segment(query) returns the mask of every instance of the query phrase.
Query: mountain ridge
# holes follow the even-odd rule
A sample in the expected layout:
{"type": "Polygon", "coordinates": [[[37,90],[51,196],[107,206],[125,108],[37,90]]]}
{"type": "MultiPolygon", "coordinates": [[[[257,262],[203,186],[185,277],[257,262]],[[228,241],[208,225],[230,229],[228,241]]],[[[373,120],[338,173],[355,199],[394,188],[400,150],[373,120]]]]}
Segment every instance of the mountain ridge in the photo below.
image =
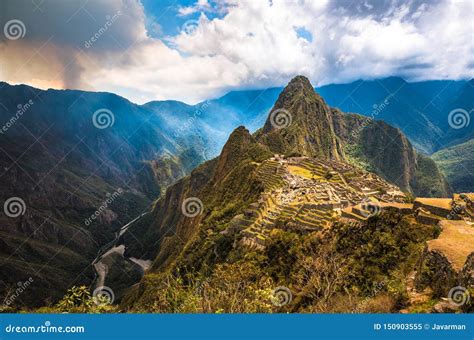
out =
{"type": "MultiPolygon", "coordinates": [[[[235,129],[223,150],[220,164],[217,158],[195,167],[220,147],[216,139],[208,140],[208,136],[222,127],[221,136],[240,119],[238,114],[226,107],[218,121],[212,112],[222,107],[218,102],[206,102],[198,106],[182,105],[181,118],[174,121],[168,118],[174,113],[177,102],[170,101],[161,108],[158,103],[140,106],[114,94],[63,90],[36,91],[27,85],[3,86],[0,90],[3,105],[0,109],[0,116],[7,122],[20,103],[31,97],[35,100],[32,111],[26,111],[23,115],[34,115],[27,120],[21,120],[1,135],[3,145],[14,158],[23,157],[20,166],[10,166],[11,157],[3,153],[2,162],[6,165],[2,174],[14,185],[3,192],[5,200],[9,196],[28,196],[29,213],[18,220],[4,220],[6,258],[33,228],[46,220],[49,210],[57,214],[46,225],[51,235],[45,239],[38,235],[31,245],[36,253],[45,252],[35,259],[25,256],[32,265],[64,240],[79,232],[71,253],[60,254],[74,258],[74,273],[88,267],[87,260],[95,255],[95,246],[80,247],[89,239],[102,244],[108,242],[120,224],[116,217],[136,215],[163,191],[166,204],[159,203],[153,214],[144,218],[135,229],[143,234],[143,246],[137,246],[131,234],[125,233],[121,241],[127,244],[126,254],[139,259],[143,256],[150,260],[158,255],[154,269],[160,267],[160,263],[167,263],[183,244],[170,243],[169,238],[158,250],[153,248],[154,244],[170,233],[169,228],[176,226],[179,221],[180,200],[190,195],[196,195],[205,183],[215,183],[199,195],[207,196],[217,189],[219,203],[214,199],[204,204],[217,207],[223,213],[213,218],[223,219],[258,199],[259,192],[272,185],[281,185],[280,173],[268,180],[259,176],[267,171],[274,171],[274,163],[266,162],[275,152],[293,156],[319,157],[324,160],[342,160],[361,165],[408,191],[414,191],[424,196],[444,196],[449,192],[434,162],[414,151],[409,141],[395,128],[376,120],[355,114],[346,114],[329,106],[305,78],[298,78],[282,98],[262,123],[264,127],[254,133],[242,127],[235,129]],[[126,199],[137,203],[128,209],[121,199],[97,223],[107,225],[102,231],[85,230],[80,219],[88,216],[124,181],[132,186],[133,190],[126,190],[126,199]],[[99,130],[92,126],[90,119],[94,110],[110,107],[116,115],[114,129],[99,130]],[[295,112],[293,130],[275,128],[270,121],[271,113],[281,109],[295,112]],[[32,180],[27,178],[21,166],[33,174],[33,187],[63,157],[66,162],[53,173],[54,180],[44,182],[45,190],[31,194],[28,185],[32,180]],[[34,138],[23,137],[27,128],[36,137],[48,128],[48,123],[59,122],[54,129],[45,135],[44,147],[34,143],[34,138]],[[80,188],[81,182],[102,165],[102,159],[106,160],[104,168],[90,179],[87,188],[80,188]],[[77,141],[77,130],[83,135],[85,144],[72,154],[68,153],[77,141]],[[384,138],[395,139],[398,146],[383,153],[387,145],[384,138]],[[154,219],[162,219],[168,223],[149,231],[154,219]],[[191,176],[178,181],[172,190],[164,192],[164,188],[190,172],[191,176]],[[63,122],[64,112],[54,109],[68,107],[68,120],[63,122]],[[75,193],[79,187],[78,197],[66,200],[68,191],[75,193]],[[133,135],[129,146],[117,147],[133,135]],[[20,155],[30,144],[35,146],[24,156],[20,155]],[[45,156],[40,163],[32,154],[45,156]],[[281,145],[281,149],[273,143],[273,136],[281,145]],[[237,196],[240,203],[236,205],[232,203],[237,196]],[[168,214],[169,209],[175,209],[175,214],[168,214]],[[33,199],[42,204],[35,206],[33,199]],[[181,119],[185,119],[184,129],[181,119]],[[8,235],[13,230],[16,235],[8,235]]],[[[75,278],[63,271],[62,278],[52,274],[52,268],[47,268],[49,274],[35,279],[39,282],[47,281],[49,276],[59,281],[58,287],[64,287],[75,278]]],[[[14,280],[27,273],[26,269],[15,273],[14,267],[27,268],[25,264],[11,261],[5,269],[14,280]]],[[[183,239],[188,239],[194,232],[192,220],[180,226],[183,239]]],[[[46,292],[41,296],[58,297],[60,290],[46,292]]],[[[79,282],[87,282],[92,274],[89,269],[79,282]]],[[[330,166],[323,169],[328,177],[333,176],[330,166]]],[[[259,103],[259,111],[266,103],[259,103]]],[[[32,302],[26,294],[25,301],[32,302]]]]}
{"type": "Polygon", "coordinates": [[[298,76],[293,78],[280,94],[267,119],[261,131],[256,133],[257,139],[268,145],[274,153],[285,153],[294,152],[306,156],[319,156],[338,160],[344,157],[340,147],[338,139],[335,134],[330,110],[321,96],[315,92],[311,84],[307,78],[302,76],[298,76]],[[278,120],[284,118],[283,126],[278,120]],[[311,141],[306,142],[302,139],[311,139],[311,141]]]}
{"type": "MultiPolygon", "coordinates": [[[[416,148],[426,154],[431,154],[441,148],[468,140],[472,134],[471,127],[453,131],[448,124],[448,114],[451,110],[459,108],[467,109],[474,104],[468,99],[474,97],[474,86],[468,86],[474,80],[429,80],[414,82],[408,82],[399,77],[389,77],[380,79],[366,80],[358,80],[351,83],[331,84],[315,88],[326,100],[331,107],[338,108],[345,112],[354,112],[384,120],[402,130],[416,148]],[[460,91],[466,91],[464,100],[460,91]]],[[[258,130],[265,121],[268,113],[283,88],[276,87],[267,89],[231,91],[218,98],[210,99],[192,106],[175,100],[153,101],[140,105],[144,107],[153,103],[158,104],[166,102],[187,108],[191,113],[206,103],[206,111],[204,115],[210,118],[206,122],[207,136],[215,134],[218,138],[207,138],[215,141],[215,145],[210,152],[210,157],[218,154],[228,134],[236,127],[240,125],[246,125],[252,131],[258,130]],[[226,133],[219,133],[220,131],[211,128],[213,120],[217,120],[226,133]]],[[[51,91],[68,91],[51,89],[51,91]]],[[[93,92],[82,91],[88,93],[97,93],[93,92]]],[[[206,120],[204,116],[200,120],[206,120]]]]}
{"type": "Polygon", "coordinates": [[[167,134],[159,117],[119,96],[107,93],[84,92],[73,90],[40,90],[24,85],[3,85],[0,89],[0,118],[3,123],[0,152],[0,199],[5,203],[12,199],[22,204],[22,214],[11,216],[2,213],[0,231],[2,235],[1,260],[2,283],[0,293],[6,295],[11,287],[31,276],[35,283],[16,303],[30,305],[43,305],[62,296],[72,284],[88,284],[94,278],[90,264],[100,247],[109,242],[120,227],[144,210],[168,185],[184,175],[202,161],[200,149],[201,141],[197,139],[178,139],[167,134]]]}
{"type": "MultiPolygon", "coordinates": [[[[195,169],[190,175],[168,188],[165,197],[157,202],[150,225],[142,225],[131,234],[126,233],[123,238],[131,257],[144,250],[132,239],[138,235],[141,243],[156,244],[147,255],[154,260],[149,274],[124,297],[123,307],[132,309],[147,306],[154,288],[167,273],[186,273],[190,275],[212,275],[214,266],[222,261],[234,261],[241,256],[245,264],[247,251],[250,257],[258,260],[260,252],[266,252],[267,247],[271,247],[273,237],[281,232],[291,231],[305,234],[322,232],[336,218],[334,211],[351,208],[351,204],[370,204],[372,199],[403,205],[408,198],[400,189],[374,174],[343,161],[337,160],[328,153],[316,154],[296,154],[293,148],[277,150],[287,154],[275,154],[273,146],[265,137],[265,133],[285,135],[284,129],[290,128],[292,124],[279,128],[268,125],[252,135],[249,130],[241,126],[234,130],[219,156],[195,169]],[[196,215],[187,215],[185,211],[188,200],[200,203],[196,215]]],[[[409,142],[398,129],[362,116],[352,114],[348,115],[334,109],[330,110],[321,103],[318,107],[334,119],[334,131],[341,131],[346,127],[359,125],[361,130],[340,135],[341,143],[358,142],[367,126],[385,135],[384,126],[403,139],[403,146],[389,157],[389,161],[405,162],[399,156],[407,153],[409,172],[405,181],[410,185],[420,170],[416,167],[417,157],[409,142]]],[[[300,83],[297,79],[279,98],[273,109],[291,109],[296,102],[296,108],[300,108],[308,91],[305,80],[301,93],[300,83]]],[[[311,110],[303,113],[298,110],[293,121],[302,134],[308,131],[299,129],[301,123],[297,117],[318,119],[319,115],[311,110]]],[[[355,212],[364,215],[365,208],[352,207],[352,211],[342,212],[351,218],[359,218],[355,212]]],[[[315,96],[307,101],[314,104],[313,99],[322,100],[321,96],[315,96]]],[[[373,146],[370,138],[362,147],[373,146]]],[[[313,139],[303,138],[304,143],[313,143],[313,139]]],[[[314,144],[301,150],[313,150],[314,144]]],[[[355,154],[348,152],[348,159],[355,154]]],[[[386,157],[380,164],[387,163],[386,157]]]]}

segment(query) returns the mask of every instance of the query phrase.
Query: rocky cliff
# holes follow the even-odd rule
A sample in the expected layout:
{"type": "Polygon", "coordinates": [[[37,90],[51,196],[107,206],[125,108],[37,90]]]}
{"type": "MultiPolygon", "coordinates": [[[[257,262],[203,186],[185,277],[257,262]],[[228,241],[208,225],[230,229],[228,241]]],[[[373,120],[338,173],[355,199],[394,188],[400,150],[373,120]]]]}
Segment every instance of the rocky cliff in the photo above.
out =
{"type": "Polygon", "coordinates": [[[347,114],[333,108],[332,112],[336,135],[341,139],[347,159],[365,168],[378,174],[407,192],[411,192],[416,196],[441,197],[448,197],[451,190],[446,180],[432,159],[427,156],[416,152],[410,142],[400,130],[384,122],[356,114],[347,114]]]}
{"type": "MultiPolygon", "coordinates": [[[[216,263],[246,256],[242,249],[268,249],[281,229],[299,234],[320,230],[333,221],[332,205],[354,204],[369,199],[366,191],[378,199],[402,201],[403,194],[384,180],[365,172],[361,165],[408,191],[416,187],[419,171],[418,156],[409,142],[399,130],[381,122],[357,115],[344,113],[329,108],[304,77],[295,77],[280,95],[263,128],[252,135],[243,127],[237,128],[230,136],[219,157],[195,169],[190,175],[168,189],[165,196],[157,202],[149,225],[144,225],[125,234],[123,239],[132,257],[144,251],[154,260],[152,271],[156,280],[167,272],[188,272],[205,276],[212,273],[216,263]],[[284,115],[277,119],[275,112],[284,115]],[[308,199],[311,205],[302,204],[308,199]]],[[[143,303],[144,296],[151,297],[146,287],[149,278],[145,278],[143,284],[131,291],[123,304],[128,308],[143,303]]]]}
{"type": "Polygon", "coordinates": [[[1,82],[0,91],[0,120],[2,125],[0,131],[0,199],[3,208],[14,202],[19,210],[10,215],[5,207],[0,217],[1,248],[0,246],[1,272],[0,296],[8,295],[12,286],[31,277],[35,283],[16,301],[17,305],[42,305],[55,301],[73,284],[89,284],[94,275],[90,264],[101,247],[112,240],[116,231],[143,211],[172,182],[188,173],[202,161],[200,140],[177,139],[170,135],[165,122],[157,115],[114,94],[64,90],[40,90],[24,85],[12,86],[1,82]]]}
{"type": "Polygon", "coordinates": [[[302,76],[297,76],[286,86],[279,96],[268,117],[262,130],[256,133],[257,139],[269,147],[272,152],[282,154],[288,154],[292,153],[310,157],[320,157],[324,159],[343,159],[344,155],[339,140],[334,131],[334,125],[330,108],[325,102],[314,90],[308,79],[302,76]]]}

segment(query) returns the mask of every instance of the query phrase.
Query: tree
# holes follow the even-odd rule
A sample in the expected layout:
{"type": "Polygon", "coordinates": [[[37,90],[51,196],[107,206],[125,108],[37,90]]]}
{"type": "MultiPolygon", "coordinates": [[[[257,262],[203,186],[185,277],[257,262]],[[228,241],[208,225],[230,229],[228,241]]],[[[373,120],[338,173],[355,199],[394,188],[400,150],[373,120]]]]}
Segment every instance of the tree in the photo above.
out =
{"type": "Polygon", "coordinates": [[[337,292],[342,291],[347,275],[347,268],[344,263],[344,258],[333,250],[330,245],[323,245],[320,247],[311,249],[309,253],[299,256],[297,264],[301,269],[296,276],[296,285],[299,291],[298,298],[294,301],[303,304],[309,303],[315,305],[315,308],[325,312],[328,302],[337,292]]]}

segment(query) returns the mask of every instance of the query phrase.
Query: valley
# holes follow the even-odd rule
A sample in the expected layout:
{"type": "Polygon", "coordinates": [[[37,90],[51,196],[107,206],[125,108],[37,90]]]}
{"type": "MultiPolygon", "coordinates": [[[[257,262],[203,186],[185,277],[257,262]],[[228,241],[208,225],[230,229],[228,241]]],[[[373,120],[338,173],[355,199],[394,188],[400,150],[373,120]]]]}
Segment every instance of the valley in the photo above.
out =
{"type": "Polygon", "coordinates": [[[443,304],[454,285],[463,286],[465,294],[471,294],[473,244],[466,242],[462,252],[451,246],[452,236],[472,229],[472,194],[450,195],[443,179],[432,160],[418,154],[400,131],[380,122],[330,109],[305,78],[298,76],[292,80],[279,96],[263,128],[252,134],[243,126],[234,130],[218,157],[205,163],[168,189],[165,196],[158,200],[153,211],[151,224],[139,226],[133,235],[125,234],[123,240],[133,255],[143,251],[142,245],[155,244],[155,250],[146,254],[153,262],[143,279],[125,295],[120,305],[125,311],[180,312],[349,312],[381,312],[469,310],[473,305],[443,304]],[[284,294],[286,303],[271,303],[272,294],[284,294]],[[283,112],[284,118],[273,120],[274,112],[283,112]],[[418,299],[412,288],[422,293],[427,299],[418,299]],[[432,193],[439,198],[422,197],[421,192],[432,193]],[[431,240],[437,240],[442,246],[435,249],[431,240]],[[455,232],[442,227],[454,224],[455,232]],[[234,293],[225,299],[230,289],[234,293]]]}
{"type": "Polygon", "coordinates": [[[94,278],[92,262],[101,248],[111,242],[119,229],[147,209],[150,204],[168,185],[186,174],[202,161],[203,141],[196,136],[170,137],[171,128],[159,117],[124,98],[108,93],[97,93],[69,90],[39,90],[29,86],[0,83],[0,118],[9,125],[0,133],[0,193],[5,213],[0,216],[1,245],[0,250],[0,295],[7,297],[17,284],[30,278],[35,282],[16,302],[15,308],[54,304],[72,285],[90,285],[94,278]],[[10,215],[8,201],[18,205],[19,210],[10,215]],[[19,106],[23,108],[16,119],[19,106]]]}
{"type": "MultiPolygon", "coordinates": [[[[35,92],[41,99],[28,119],[13,126],[2,138],[5,198],[12,196],[26,197],[27,214],[3,220],[2,272],[3,294],[8,295],[16,281],[29,276],[36,282],[6,311],[40,307],[55,311],[89,311],[79,303],[64,307],[67,296],[58,302],[68,289],[112,290],[115,303],[103,311],[158,312],[352,312],[461,311],[457,306],[441,304],[453,286],[471,287],[473,249],[470,237],[472,226],[472,194],[461,192],[470,185],[470,175],[461,175],[455,193],[433,159],[417,150],[403,132],[383,121],[331,107],[304,76],[297,76],[281,91],[269,91],[273,107],[267,113],[267,102],[256,96],[258,111],[232,107],[244,94],[235,93],[191,107],[179,102],[154,102],[139,106],[111,94],[48,90],[35,92]],[[114,110],[115,126],[97,130],[84,112],[92,112],[104,101],[114,110]],[[14,143],[25,129],[39,133],[43,127],[48,133],[30,153],[14,143]],[[59,113],[49,108],[69,106],[70,120],[55,128],[59,113]],[[282,287],[293,303],[274,303],[275,290],[282,287]],[[81,126],[82,140],[75,142],[74,126],[81,126]],[[254,132],[243,126],[236,127],[241,121],[248,122],[254,132]],[[38,117],[46,117],[40,125],[34,125],[38,117]],[[46,223],[41,233],[33,229],[46,223]],[[69,146],[69,154],[57,140],[69,146]],[[37,162],[40,154],[46,161],[37,162]]],[[[26,86],[7,87],[3,89],[10,97],[19,98],[35,90],[26,86]]],[[[447,171],[453,150],[437,155],[447,171]]],[[[242,101],[251,107],[254,100],[242,101]]],[[[0,112],[6,118],[8,109],[0,112]]]]}
{"type": "Polygon", "coordinates": [[[474,339],[474,0],[0,0],[0,321],[1,338],[62,336],[89,339],[328,339],[413,338],[474,339]]]}
{"type": "MultiPolygon", "coordinates": [[[[224,224],[210,216],[199,218],[202,229],[183,248],[183,254],[176,256],[177,263],[162,262],[160,267],[155,266],[145,276],[139,286],[133,286],[120,307],[135,311],[148,310],[164,312],[212,312],[215,301],[209,301],[214,294],[224,294],[227,288],[244,285],[242,294],[248,299],[243,306],[233,310],[224,299],[215,303],[226,312],[279,312],[283,311],[342,312],[456,312],[469,310],[470,306],[445,301],[453,286],[471,287],[474,270],[474,228],[472,220],[474,213],[473,194],[457,194],[450,198],[410,198],[397,187],[375,175],[343,162],[302,157],[288,157],[276,154],[261,162],[252,162],[255,181],[262,183],[262,191],[253,202],[248,203],[224,224]],[[242,273],[250,262],[256,275],[266,277],[276,287],[285,281],[285,288],[296,302],[274,303],[256,308],[254,304],[264,303],[244,289],[256,278],[242,273]],[[367,275],[364,279],[368,292],[335,310],[330,306],[346,295],[337,289],[355,289],[358,275],[367,275]],[[312,285],[313,280],[329,280],[318,289],[334,289],[334,291],[317,293],[316,287],[300,287],[299,276],[309,263],[321,261],[320,256],[329,256],[334,262],[312,269],[305,280],[305,285],[312,285]],[[185,299],[175,307],[167,306],[167,302],[156,295],[182,294],[203,304],[189,306],[185,299]],[[239,275],[229,278],[227,272],[219,271],[219,278],[214,277],[213,271],[229,265],[234,264],[239,275]],[[360,269],[362,273],[356,274],[350,270],[352,261],[367,261],[368,268],[360,269]],[[386,289],[400,280],[399,297],[395,299],[386,289]],[[355,239],[347,244],[350,250],[341,248],[346,233],[355,233],[355,239]],[[316,305],[308,305],[300,300],[307,294],[316,298],[316,305]],[[344,276],[348,282],[332,275],[346,265],[344,276]],[[374,277],[373,271],[380,266],[388,266],[389,270],[380,272],[374,277]],[[172,284],[168,280],[175,275],[184,281],[172,284]],[[392,260],[382,265],[387,255],[392,260]],[[171,266],[175,274],[166,274],[171,266]],[[315,251],[315,247],[321,247],[325,252],[315,251]],[[361,234],[372,235],[364,240],[361,234]],[[206,279],[196,279],[204,274],[206,279]],[[385,238],[377,239],[385,232],[385,238]],[[161,287],[162,281],[169,283],[161,287]]],[[[271,287],[262,284],[262,288],[273,294],[271,287]]]]}

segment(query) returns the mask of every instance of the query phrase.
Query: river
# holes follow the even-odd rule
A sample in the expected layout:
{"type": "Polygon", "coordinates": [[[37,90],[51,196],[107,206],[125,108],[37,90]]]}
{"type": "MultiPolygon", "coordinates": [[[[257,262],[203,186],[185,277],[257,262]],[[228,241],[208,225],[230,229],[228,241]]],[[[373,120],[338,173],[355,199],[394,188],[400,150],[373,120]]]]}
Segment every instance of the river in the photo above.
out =
{"type": "Polygon", "coordinates": [[[149,213],[148,210],[132,220],[118,230],[115,234],[115,238],[100,249],[96,257],[92,262],[95,273],[95,277],[91,287],[94,289],[104,286],[107,275],[109,272],[113,263],[110,259],[117,254],[127,260],[137,265],[142,269],[143,273],[148,269],[151,264],[150,260],[139,259],[131,257],[129,258],[125,257],[126,246],[123,244],[117,245],[119,238],[136,222],[149,213]]]}

